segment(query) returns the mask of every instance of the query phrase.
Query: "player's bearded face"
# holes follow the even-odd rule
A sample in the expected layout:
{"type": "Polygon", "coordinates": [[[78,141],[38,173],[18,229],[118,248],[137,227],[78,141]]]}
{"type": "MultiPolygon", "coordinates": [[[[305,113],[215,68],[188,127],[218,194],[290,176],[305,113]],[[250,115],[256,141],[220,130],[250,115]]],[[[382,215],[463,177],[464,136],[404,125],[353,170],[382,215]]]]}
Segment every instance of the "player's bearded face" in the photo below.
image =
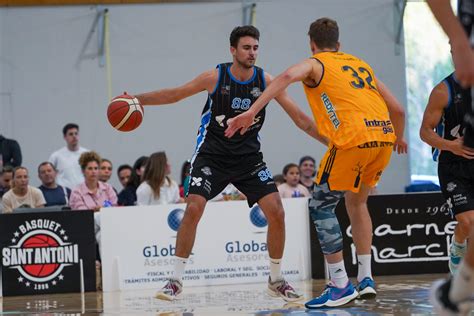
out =
{"type": "Polygon", "coordinates": [[[246,68],[250,68],[254,66],[258,55],[258,51],[259,45],[258,40],[249,36],[241,37],[239,41],[236,49],[233,49],[233,55],[236,62],[240,65],[246,68]]]}

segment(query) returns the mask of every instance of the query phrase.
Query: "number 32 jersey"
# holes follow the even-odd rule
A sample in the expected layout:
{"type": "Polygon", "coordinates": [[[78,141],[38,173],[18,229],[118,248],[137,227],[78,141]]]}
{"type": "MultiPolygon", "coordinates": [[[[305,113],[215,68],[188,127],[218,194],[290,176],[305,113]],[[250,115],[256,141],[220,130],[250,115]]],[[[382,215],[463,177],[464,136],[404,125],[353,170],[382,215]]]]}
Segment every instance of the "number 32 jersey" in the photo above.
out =
{"type": "Polygon", "coordinates": [[[262,93],[266,86],[263,69],[253,66],[254,74],[248,81],[240,81],[234,78],[230,70],[232,63],[224,63],[217,66],[219,73],[218,81],[214,90],[209,96],[202,112],[201,123],[198,132],[195,155],[200,153],[205,154],[229,156],[240,155],[247,155],[253,153],[258,153],[260,150],[259,132],[264,122],[265,116],[265,107],[257,114],[253,124],[243,136],[239,132],[229,139],[224,134],[227,124],[227,120],[240,114],[248,110],[255,101],[262,93]]]}
{"type": "Polygon", "coordinates": [[[337,148],[345,149],[357,146],[372,141],[394,142],[396,138],[387,107],[377,88],[372,68],[364,61],[354,56],[341,52],[322,52],[311,56],[323,65],[323,73],[320,81],[314,88],[303,84],[308,101],[321,134],[327,137],[337,148]]]}

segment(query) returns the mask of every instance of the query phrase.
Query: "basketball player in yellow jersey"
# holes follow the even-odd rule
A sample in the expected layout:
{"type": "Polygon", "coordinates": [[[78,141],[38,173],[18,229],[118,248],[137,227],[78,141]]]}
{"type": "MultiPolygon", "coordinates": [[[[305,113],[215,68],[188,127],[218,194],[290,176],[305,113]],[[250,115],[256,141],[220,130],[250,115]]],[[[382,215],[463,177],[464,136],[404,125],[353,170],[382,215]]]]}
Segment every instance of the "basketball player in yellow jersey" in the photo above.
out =
{"type": "Polygon", "coordinates": [[[240,129],[243,134],[254,122],[255,114],[274,97],[292,83],[302,81],[308,101],[316,121],[320,134],[329,139],[329,148],[321,162],[315,182],[314,192],[309,204],[310,213],[317,230],[322,250],[328,263],[331,281],[321,295],[306,303],[306,308],[317,308],[343,305],[358,297],[376,297],[375,285],[371,273],[371,259],[372,225],[366,202],[370,189],[376,185],[383,171],[388,164],[393,149],[400,153],[406,153],[407,145],[404,139],[404,112],[403,108],[386,86],[376,78],[370,66],[359,58],[339,51],[339,30],[336,22],[328,18],[321,18],[311,24],[309,31],[311,49],[314,56],[291,67],[274,79],[268,87],[247,112],[229,120],[226,136],[230,137],[240,129]],[[342,233],[334,211],[337,204],[344,195],[353,236],[358,258],[358,283],[355,289],[348,279],[343,260],[342,249],[342,233]]]}

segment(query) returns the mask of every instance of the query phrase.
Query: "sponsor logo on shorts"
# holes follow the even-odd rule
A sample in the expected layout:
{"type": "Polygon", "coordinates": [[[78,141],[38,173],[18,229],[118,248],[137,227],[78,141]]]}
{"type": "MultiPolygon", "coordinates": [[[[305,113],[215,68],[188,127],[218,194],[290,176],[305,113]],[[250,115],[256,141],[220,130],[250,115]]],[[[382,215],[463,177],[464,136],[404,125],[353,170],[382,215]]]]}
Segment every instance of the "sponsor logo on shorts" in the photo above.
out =
{"type": "Polygon", "coordinates": [[[212,175],[212,173],[210,167],[206,167],[208,166],[204,167],[201,170],[204,175],[208,176],[212,175]]]}
{"type": "Polygon", "coordinates": [[[191,186],[199,186],[197,187],[201,186],[202,178],[200,177],[192,177],[191,182],[191,186]]]}
{"type": "Polygon", "coordinates": [[[454,182],[449,182],[446,186],[446,190],[449,192],[453,192],[457,186],[454,182]]]}

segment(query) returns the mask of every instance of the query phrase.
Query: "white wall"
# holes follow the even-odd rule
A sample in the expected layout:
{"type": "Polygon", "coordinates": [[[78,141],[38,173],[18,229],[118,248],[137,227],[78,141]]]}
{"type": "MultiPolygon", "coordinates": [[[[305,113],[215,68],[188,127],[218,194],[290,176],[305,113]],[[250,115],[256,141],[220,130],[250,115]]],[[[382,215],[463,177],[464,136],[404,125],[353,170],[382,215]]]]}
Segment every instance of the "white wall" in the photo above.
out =
{"type": "MultiPolygon", "coordinates": [[[[146,109],[144,121],[138,130],[130,133],[119,133],[112,129],[107,122],[105,113],[108,101],[106,71],[100,67],[97,58],[78,60],[96,13],[96,7],[82,6],[53,7],[0,8],[0,91],[9,97],[13,109],[7,116],[0,111],[0,133],[17,139],[21,143],[26,167],[35,169],[39,162],[47,159],[52,151],[64,145],[60,128],[67,122],[77,122],[81,127],[81,142],[84,147],[97,150],[103,157],[110,158],[116,166],[123,163],[132,163],[138,156],[165,149],[172,166],[174,179],[178,179],[181,163],[192,155],[201,111],[207,96],[202,93],[174,105],[146,109]]],[[[233,27],[242,23],[241,3],[228,3],[124,5],[109,6],[113,95],[126,91],[136,93],[182,84],[218,63],[230,60],[228,37],[233,27]]],[[[395,55],[395,26],[392,0],[362,0],[358,1],[336,0],[294,0],[290,1],[258,1],[256,24],[261,32],[259,65],[275,76],[289,65],[310,56],[307,33],[309,24],[318,17],[327,16],[335,18],[339,22],[343,50],[359,56],[371,64],[379,78],[389,85],[401,101],[405,104],[405,66],[403,48],[401,55],[395,55]]],[[[300,156],[309,154],[321,159],[325,149],[298,130],[275,102],[270,104],[266,125],[262,130],[264,156],[274,174],[279,173],[286,162],[297,162],[300,156]]],[[[408,157],[394,157],[380,185],[381,192],[400,192],[409,180],[408,157]]],[[[290,88],[290,93],[306,112],[310,113],[301,86],[295,85],[290,88]]],[[[86,52],[91,53],[97,52],[97,33],[94,34],[86,52]]],[[[3,96],[0,110],[8,103],[3,96]]],[[[33,171],[34,185],[38,182],[33,171]]]]}

